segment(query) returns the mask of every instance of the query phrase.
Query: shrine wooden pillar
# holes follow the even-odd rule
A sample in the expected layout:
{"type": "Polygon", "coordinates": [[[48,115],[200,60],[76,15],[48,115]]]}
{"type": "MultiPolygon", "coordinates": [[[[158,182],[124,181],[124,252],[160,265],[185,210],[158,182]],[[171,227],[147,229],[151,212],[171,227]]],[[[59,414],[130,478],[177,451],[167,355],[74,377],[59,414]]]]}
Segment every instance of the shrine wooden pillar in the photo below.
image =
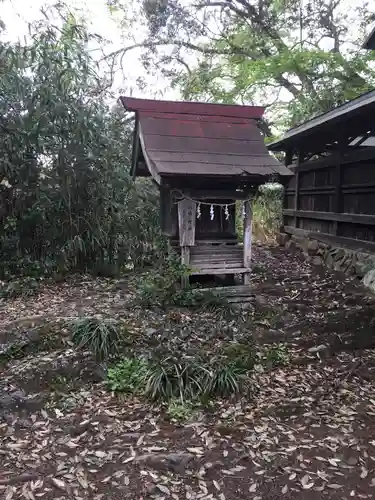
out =
{"type": "Polygon", "coordinates": [[[252,245],[252,208],[250,199],[244,202],[244,239],[243,243],[244,247],[243,252],[243,263],[244,267],[250,271],[244,273],[244,284],[250,284],[250,277],[252,245]]]}
{"type": "MultiPolygon", "coordinates": [[[[181,251],[181,263],[186,266],[189,266],[190,262],[190,248],[195,245],[195,233],[196,211],[196,203],[192,200],[188,199],[184,199],[178,202],[178,214],[179,236],[179,243],[181,251]]],[[[189,276],[187,275],[182,277],[182,286],[185,287],[189,285],[189,276]]]]}

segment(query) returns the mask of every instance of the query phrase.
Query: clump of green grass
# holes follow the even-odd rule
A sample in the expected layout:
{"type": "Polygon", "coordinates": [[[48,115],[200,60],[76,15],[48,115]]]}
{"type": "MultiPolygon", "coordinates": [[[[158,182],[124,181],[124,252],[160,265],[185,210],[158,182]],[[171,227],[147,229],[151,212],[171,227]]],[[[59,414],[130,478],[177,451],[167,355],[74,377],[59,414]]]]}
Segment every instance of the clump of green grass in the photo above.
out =
{"type": "Polygon", "coordinates": [[[213,397],[230,397],[235,396],[241,393],[245,393],[249,392],[250,386],[250,379],[248,375],[248,371],[243,367],[239,366],[235,362],[229,363],[222,361],[221,362],[215,363],[210,372],[209,376],[205,378],[203,398],[208,401],[213,397]]]}
{"type": "Polygon", "coordinates": [[[117,323],[113,321],[90,317],[92,318],[83,318],[73,323],[73,329],[72,340],[79,349],[87,349],[91,350],[97,360],[102,361],[109,358],[109,357],[117,352],[121,342],[121,331],[117,323]]]}
{"type": "Polygon", "coordinates": [[[182,405],[194,402],[207,402],[218,397],[230,397],[235,396],[250,388],[250,380],[247,369],[221,358],[216,358],[209,363],[202,359],[195,357],[185,357],[179,358],[171,356],[167,356],[156,360],[151,360],[147,363],[143,360],[126,358],[108,371],[107,385],[112,390],[131,393],[142,393],[152,401],[179,401],[182,405]]]}
{"type": "Polygon", "coordinates": [[[145,392],[148,397],[153,400],[169,400],[177,398],[182,402],[188,400],[195,400],[203,391],[203,380],[208,370],[194,358],[183,358],[179,359],[172,356],[168,356],[152,362],[148,371],[147,378],[147,382],[145,392]]]}

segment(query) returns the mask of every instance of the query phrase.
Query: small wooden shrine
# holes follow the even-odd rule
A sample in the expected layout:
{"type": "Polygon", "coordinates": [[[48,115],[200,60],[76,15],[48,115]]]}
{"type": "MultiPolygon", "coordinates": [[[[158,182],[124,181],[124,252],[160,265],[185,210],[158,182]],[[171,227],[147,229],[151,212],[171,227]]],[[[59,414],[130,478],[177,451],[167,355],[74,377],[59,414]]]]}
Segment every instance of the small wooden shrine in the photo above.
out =
{"type": "Polygon", "coordinates": [[[264,112],[262,107],[184,102],[176,102],[149,100],[121,97],[120,99],[126,110],[136,112],[132,161],[132,176],[151,176],[160,189],[161,224],[164,234],[168,236],[172,247],[177,248],[180,253],[182,262],[190,267],[193,275],[243,274],[245,284],[249,282],[251,266],[251,242],[252,224],[251,199],[259,185],[271,180],[284,183],[293,173],[267,152],[258,123],[264,112]],[[241,203],[244,228],[243,242],[238,241],[236,230],[236,206],[241,203]]]}

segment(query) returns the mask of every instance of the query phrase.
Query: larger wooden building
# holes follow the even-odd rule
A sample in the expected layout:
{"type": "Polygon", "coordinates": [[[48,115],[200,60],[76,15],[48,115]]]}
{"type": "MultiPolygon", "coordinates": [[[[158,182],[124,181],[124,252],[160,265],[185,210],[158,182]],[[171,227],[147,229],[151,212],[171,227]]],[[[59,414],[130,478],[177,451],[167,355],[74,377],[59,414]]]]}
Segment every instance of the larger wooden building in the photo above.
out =
{"type": "Polygon", "coordinates": [[[375,126],[374,122],[375,108],[375,90],[374,90],[308,121],[289,131],[279,140],[269,145],[270,151],[285,151],[285,163],[295,174],[286,187],[283,213],[285,232],[296,236],[313,238],[337,245],[343,245],[355,249],[359,248],[375,251],[375,126]]]}
{"type": "Polygon", "coordinates": [[[181,261],[192,269],[192,274],[243,274],[245,284],[250,274],[251,250],[251,199],[259,185],[271,180],[282,182],[293,174],[268,152],[258,125],[264,111],[261,107],[147,100],[122,97],[120,99],[126,110],[136,113],[133,148],[132,167],[132,176],[151,176],[160,189],[161,223],[164,234],[168,236],[172,247],[177,248],[181,255],[181,261]],[[244,232],[243,242],[239,242],[236,231],[236,205],[243,202],[244,232]]]}

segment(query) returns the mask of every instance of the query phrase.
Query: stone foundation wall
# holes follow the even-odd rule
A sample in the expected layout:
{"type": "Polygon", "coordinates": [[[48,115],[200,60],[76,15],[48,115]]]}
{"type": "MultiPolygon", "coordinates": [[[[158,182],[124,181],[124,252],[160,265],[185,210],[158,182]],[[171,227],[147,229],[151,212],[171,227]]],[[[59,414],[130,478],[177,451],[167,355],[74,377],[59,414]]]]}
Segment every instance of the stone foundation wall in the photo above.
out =
{"type": "Polygon", "coordinates": [[[342,247],[333,246],[328,243],[322,242],[314,239],[310,239],[284,233],[279,233],[278,238],[279,244],[287,249],[301,251],[305,258],[314,265],[322,265],[334,270],[343,272],[349,275],[356,276],[361,279],[364,285],[375,292],[375,254],[371,254],[360,250],[354,250],[342,247]]]}

